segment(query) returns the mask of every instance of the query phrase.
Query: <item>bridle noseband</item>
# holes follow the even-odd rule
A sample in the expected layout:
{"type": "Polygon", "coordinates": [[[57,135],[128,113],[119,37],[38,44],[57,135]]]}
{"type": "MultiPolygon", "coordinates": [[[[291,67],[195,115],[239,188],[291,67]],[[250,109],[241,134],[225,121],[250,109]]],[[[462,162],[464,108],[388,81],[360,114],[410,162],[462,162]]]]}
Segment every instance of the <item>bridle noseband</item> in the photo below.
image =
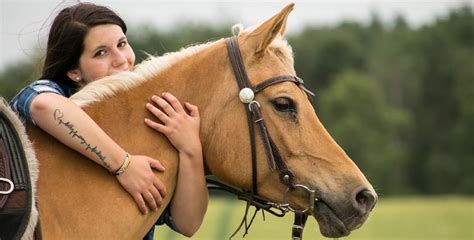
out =
{"type": "Polygon", "coordinates": [[[245,220],[246,228],[246,234],[248,229],[246,221],[246,217],[249,205],[255,206],[257,210],[262,209],[278,216],[283,216],[290,211],[295,213],[295,222],[293,228],[293,239],[301,239],[303,228],[308,215],[307,211],[313,211],[314,207],[314,202],[318,200],[315,191],[303,184],[296,184],[294,181],[294,175],[283,160],[277,147],[269,134],[261,112],[259,102],[254,99],[255,95],[267,87],[280,83],[287,82],[293,82],[308,95],[314,96],[314,94],[304,87],[304,81],[296,76],[288,75],[284,75],[271,78],[260,83],[255,86],[252,86],[247,75],[238,44],[237,36],[225,39],[230,60],[237,83],[240,90],[239,97],[241,101],[245,104],[250,140],[252,163],[252,190],[249,195],[248,191],[240,191],[218,181],[208,179],[208,183],[212,184],[210,188],[225,190],[238,195],[240,199],[247,201],[246,213],[243,221],[237,230],[232,236],[234,236],[240,228],[245,220]],[[280,182],[287,187],[283,197],[283,202],[279,203],[275,203],[258,196],[257,181],[257,162],[255,128],[256,124],[259,130],[259,134],[262,141],[270,170],[273,171],[277,170],[280,182]],[[308,207],[302,210],[293,209],[288,202],[288,193],[298,188],[301,188],[309,193],[309,202],[308,207]],[[276,208],[280,213],[274,212],[276,208]]]}

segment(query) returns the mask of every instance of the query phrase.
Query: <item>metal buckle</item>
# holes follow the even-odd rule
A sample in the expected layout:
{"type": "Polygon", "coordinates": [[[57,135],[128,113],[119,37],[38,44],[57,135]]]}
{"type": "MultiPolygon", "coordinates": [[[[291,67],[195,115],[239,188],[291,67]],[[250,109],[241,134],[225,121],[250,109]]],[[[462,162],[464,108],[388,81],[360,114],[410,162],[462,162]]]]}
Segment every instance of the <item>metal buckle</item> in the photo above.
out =
{"type": "Polygon", "coordinates": [[[296,80],[299,84],[304,84],[304,80],[297,76],[294,76],[296,80]]]}
{"type": "Polygon", "coordinates": [[[301,90],[302,90],[309,95],[313,97],[316,95],[311,91],[305,87],[304,82],[304,80],[297,76],[294,76],[296,81],[296,83],[301,90]]]}
{"type": "Polygon", "coordinates": [[[4,195],[9,194],[14,190],[14,185],[12,181],[6,178],[1,178],[0,176],[0,182],[5,182],[9,184],[10,186],[10,188],[8,190],[4,191],[0,191],[0,194],[4,195]]]}
{"type": "Polygon", "coordinates": [[[307,191],[309,192],[309,205],[306,209],[302,210],[295,209],[291,207],[288,201],[288,192],[293,189],[287,188],[284,194],[284,201],[282,205],[285,205],[286,208],[288,208],[288,210],[293,212],[298,211],[304,213],[308,211],[311,211],[311,213],[314,209],[314,202],[318,200],[315,195],[316,195],[315,190],[313,190],[306,186],[301,184],[295,184],[294,187],[294,189],[299,188],[297,187],[302,188],[307,191]]]}
{"type": "Polygon", "coordinates": [[[248,102],[248,107],[251,113],[252,111],[252,104],[256,104],[258,108],[261,108],[261,106],[259,102],[255,100],[252,100],[249,104],[248,102]]]}

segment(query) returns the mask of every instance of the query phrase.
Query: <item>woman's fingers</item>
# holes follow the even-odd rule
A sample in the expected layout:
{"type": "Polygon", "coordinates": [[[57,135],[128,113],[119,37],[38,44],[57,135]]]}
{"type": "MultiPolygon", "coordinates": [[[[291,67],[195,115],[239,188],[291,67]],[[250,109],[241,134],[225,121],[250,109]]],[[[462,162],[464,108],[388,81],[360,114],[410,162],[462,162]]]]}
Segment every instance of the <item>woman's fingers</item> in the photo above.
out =
{"type": "MultiPolygon", "coordinates": [[[[177,114],[178,110],[174,108],[171,104],[171,102],[169,103],[168,101],[161,97],[156,96],[152,96],[151,100],[157,104],[167,116],[172,118],[173,117],[177,114]]],[[[174,105],[177,105],[175,102],[174,105]]],[[[165,94],[164,94],[165,96],[167,95],[165,94]]],[[[182,110],[182,107],[181,108],[182,110]]]]}
{"type": "MultiPolygon", "coordinates": [[[[160,178],[155,177],[153,183],[153,184],[156,188],[160,194],[162,198],[166,197],[166,188],[164,184],[158,179],[160,178]]],[[[151,168],[161,171],[164,171],[165,169],[163,165],[157,160],[152,158],[149,158],[148,161],[150,165],[151,168]]]]}
{"type": "MultiPolygon", "coordinates": [[[[157,208],[157,203],[155,199],[155,197],[152,193],[148,191],[149,192],[142,193],[143,198],[146,200],[147,204],[151,210],[155,211],[157,208]]],[[[161,199],[160,201],[160,206],[161,204],[161,199]]]]}
{"type": "Polygon", "coordinates": [[[153,173],[152,168],[160,171],[164,171],[164,167],[159,161],[149,157],[140,155],[133,155],[127,171],[117,177],[120,183],[134,199],[138,207],[143,214],[147,214],[150,210],[155,210],[163,204],[163,200],[166,195],[166,187],[162,181],[153,173]]]}
{"type": "Polygon", "coordinates": [[[152,168],[162,172],[166,169],[165,168],[158,160],[154,159],[151,159],[150,157],[149,161],[150,165],[152,168]]]}
{"type": "Polygon", "coordinates": [[[167,193],[165,185],[159,180],[155,180],[153,184],[154,188],[155,187],[162,199],[166,197],[167,193]]]}
{"type": "Polygon", "coordinates": [[[147,205],[146,205],[144,200],[141,194],[138,193],[138,194],[133,195],[133,197],[138,206],[140,210],[143,214],[147,214],[149,212],[148,209],[147,205]]]}
{"type": "Polygon", "coordinates": [[[166,134],[166,126],[162,124],[157,123],[147,118],[145,118],[145,121],[144,119],[145,124],[159,132],[166,134]]]}
{"type": "MultiPolygon", "coordinates": [[[[158,208],[161,207],[163,203],[163,200],[164,196],[162,195],[161,194],[158,189],[154,186],[150,189],[150,193],[151,193],[158,208]]],[[[157,208],[155,209],[152,210],[157,210],[157,208]]]]}
{"type": "Polygon", "coordinates": [[[173,95],[170,93],[165,92],[165,93],[162,94],[162,97],[172,106],[175,111],[179,113],[183,113],[184,111],[184,110],[181,104],[177,98],[173,95]]]}
{"type": "Polygon", "coordinates": [[[169,93],[163,93],[161,98],[155,95],[151,97],[152,102],[156,103],[159,107],[159,108],[148,102],[145,107],[163,123],[159,123],[145,117],[145,123],[152,128],[158,131],[167,135],[167,133],[173,129],[180,128],[182,124],[186,123],[189,116],[195,119],[199,119],[199,114],[198,107],[194,105],[186,102],[184,108],[176,97],[169,93]]]}
{"type": "MultiPolygon", "coordinates": [[[[161,122],[165,123],[165,124],[169,122],[170,120],[169,116],[162,111],[158,108],[153,105],[154,104],[148,103],[147,103],[145,107],[149,111],[158,118],[161,122]]],[[[160,100],[164,101],[163,99],[160,100]]]]}
{"type": "Polygon", "coordinates": [[[199,114],[198,107],[194,105],[187,102],[185,104],[186,107],[189,111],[189,115],[192,117],[198,117],[199,119],[199,114]]]}

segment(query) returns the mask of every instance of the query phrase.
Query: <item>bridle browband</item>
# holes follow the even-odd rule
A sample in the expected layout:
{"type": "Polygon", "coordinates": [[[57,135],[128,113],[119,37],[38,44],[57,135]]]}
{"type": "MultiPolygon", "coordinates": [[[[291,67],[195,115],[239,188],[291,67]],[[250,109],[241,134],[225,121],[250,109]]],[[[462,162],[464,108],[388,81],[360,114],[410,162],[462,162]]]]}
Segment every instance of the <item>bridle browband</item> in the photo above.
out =
{"type": "Polygon", "coordinates": [[[242,200],[247,201],[247,205],[244,217],[240,225],[231,238],[238,232],[245,222],[245,236],[255,216],[257,211],[261,209],[280,217],[284,216],[287,212],[291,211],[295,213],[295,221],[293,227],[292,236],[294,240],[298,239],[302,239],[302,232],[308,215],[307,211],[313,211],[314,206],[314,202],[318,200],[315,195],[315,191],[302,184],[295,184],[293,171],[289,170],[278,149],[268,132],[267,128],[260,109],[260,103],[254,99],[255,94],[272,85],[285,82],[293,82],[309,96],[315,96],[312,92],[305,88],[303,80],[296,76],[288,75],[277,76],[264,81],[254,86],[250,82],[243,61],[236,36],[225,39],[230,60],[237,83],[240,90],[239,96],[241,101],[245,104],[250,139],[252,166],[252,191],[240,190],[213,179],[207,179],[209,188],[223,190],[230,192],[238,196],[242,200]],[[276,203],[258,196],[257,181],[257,157],[256,148],[255,125],[257,125],[259,130],[259,134],[263,144],[269,167],[272,172],[277,170],[280,182],[286,186],[282,203],[276,203]],[[309,193],[309,205],[306,209],[300,210],[292,208],[287,200],[288,192],[297,188],[301,188],[309,193]],[[250,224],[247,224],[247,214],[250,205],[256,206],[256,210],[251,220],[250,224]]]}

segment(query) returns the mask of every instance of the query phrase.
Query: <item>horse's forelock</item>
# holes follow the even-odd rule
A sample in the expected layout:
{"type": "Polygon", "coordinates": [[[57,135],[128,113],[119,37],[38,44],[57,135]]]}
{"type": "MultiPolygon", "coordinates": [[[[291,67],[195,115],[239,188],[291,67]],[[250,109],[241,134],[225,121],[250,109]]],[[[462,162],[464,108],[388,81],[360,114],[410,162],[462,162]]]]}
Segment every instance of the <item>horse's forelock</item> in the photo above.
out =
{"type": "Polygon", "coordinates": [[[270,48],[274,50],[280,58],[286,62],[289,62],[292,67],[294,63],[293,52],[293,51],[291,47],[288,43],[287,40],[282,37],[279,37],[275,39],[270,46],[270,48]]]}

